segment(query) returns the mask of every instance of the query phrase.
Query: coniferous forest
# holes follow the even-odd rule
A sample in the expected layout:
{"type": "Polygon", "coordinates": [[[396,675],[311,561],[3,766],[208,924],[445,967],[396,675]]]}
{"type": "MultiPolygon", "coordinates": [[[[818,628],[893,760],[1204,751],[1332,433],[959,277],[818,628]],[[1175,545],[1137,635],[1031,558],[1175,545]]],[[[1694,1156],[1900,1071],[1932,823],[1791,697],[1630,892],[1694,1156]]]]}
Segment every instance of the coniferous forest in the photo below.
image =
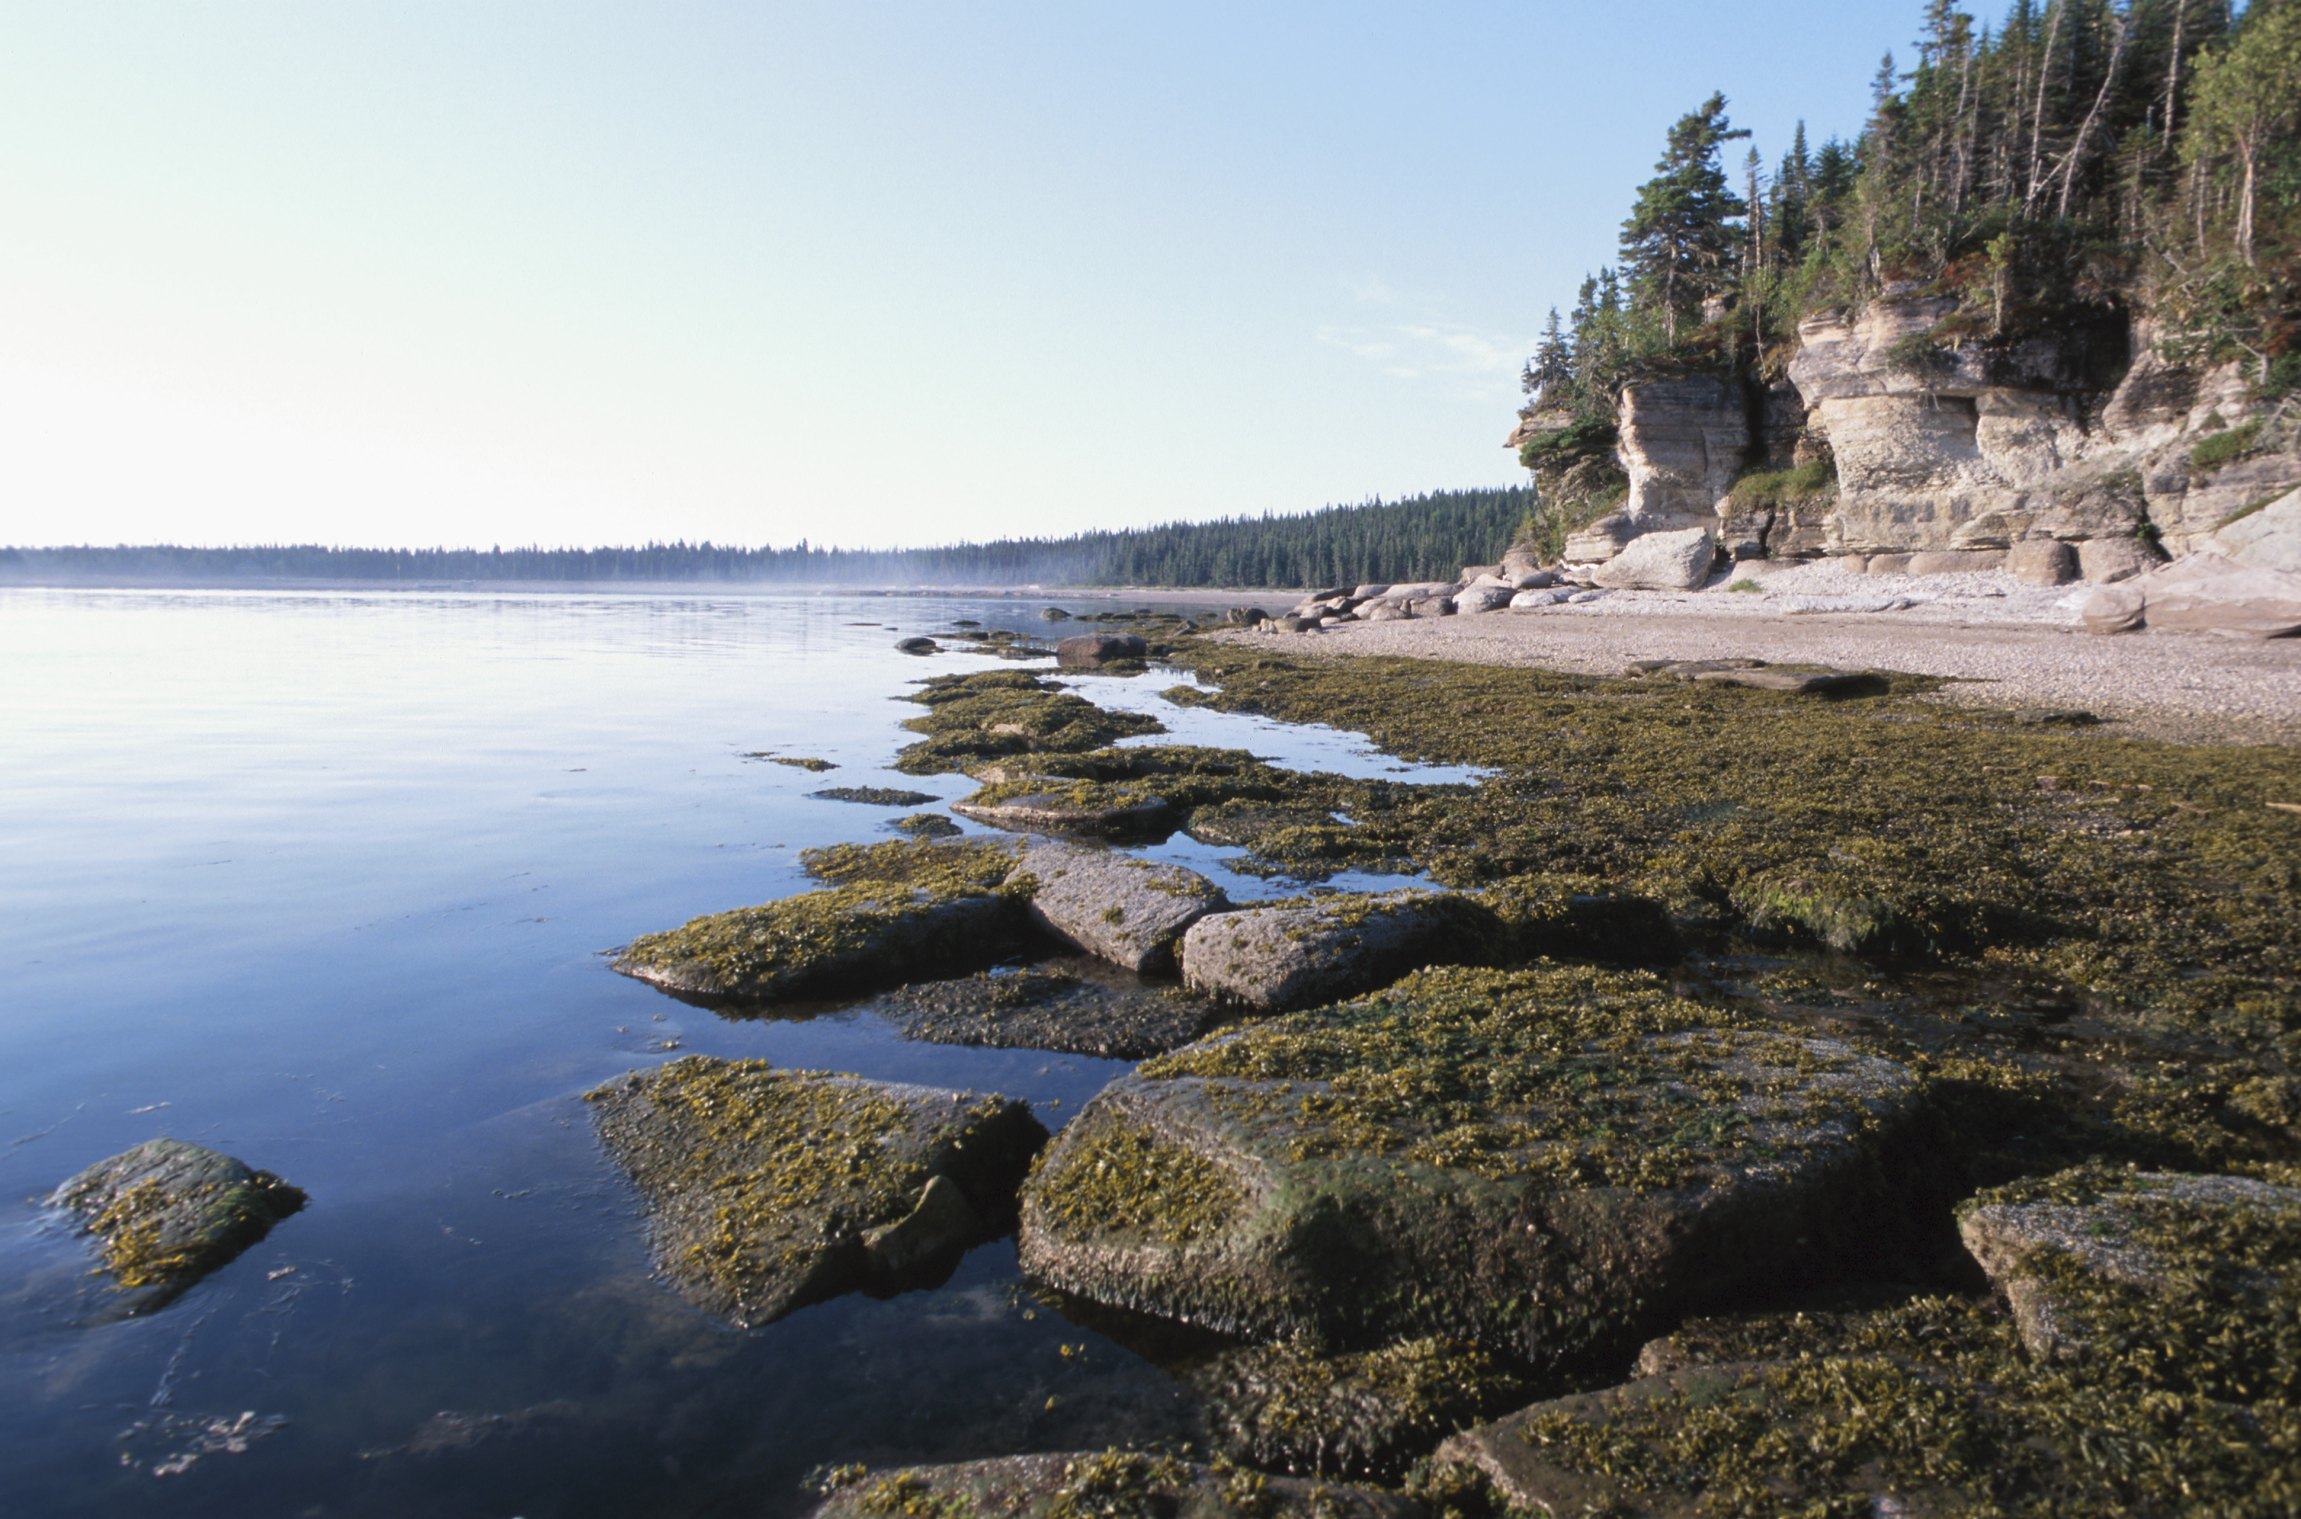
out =
{"type": "Polygon", "coordinates": [[[1529,487],[1439,492],[1304,513],[913,549],[852,551],[799,543],[783,549],[680,542],[591,549],[368,549],[297,545],[206,548],[139,546],[0,549],[0,582],[68,583],[290,580],[408,583],[529,581],[572,583],[715,582],[802,585],[1117,585],[1299,588],[1332,583],[1451,578],[1466,564],[1495,560],[1533,504],[1529,487]]]}

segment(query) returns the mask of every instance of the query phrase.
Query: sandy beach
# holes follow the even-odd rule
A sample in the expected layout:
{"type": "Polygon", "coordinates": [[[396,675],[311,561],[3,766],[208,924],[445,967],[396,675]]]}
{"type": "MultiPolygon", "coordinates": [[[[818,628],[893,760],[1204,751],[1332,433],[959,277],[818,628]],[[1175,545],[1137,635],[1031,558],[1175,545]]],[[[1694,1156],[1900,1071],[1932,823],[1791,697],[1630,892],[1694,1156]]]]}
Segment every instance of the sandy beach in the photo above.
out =
{"type": "Polygon", "coordinates": [[[2260,641],[2161,630],[2103,637],[2085,631],[2078,610],[2092,587],[2036,588],[2001,573],[1917,577],[1859,575],[1816,564],[1766,573],[1757,592],[1725,590],[1728,580],[1696,592],[1613,592],[1587,604],[1404,621],[1341,624],[1314,634],[1235,634],[1241,638],[1269,637],[1315,655],[1387,655],[1536,667],[1580,673],[1619,675],[1635,659],[1736,657],[1947,677],[1940,700],[1994,708],[2083,709],[2105,720],[2104,733],[2215,743],[2301,743],[2301,640],[2260,641]]]}

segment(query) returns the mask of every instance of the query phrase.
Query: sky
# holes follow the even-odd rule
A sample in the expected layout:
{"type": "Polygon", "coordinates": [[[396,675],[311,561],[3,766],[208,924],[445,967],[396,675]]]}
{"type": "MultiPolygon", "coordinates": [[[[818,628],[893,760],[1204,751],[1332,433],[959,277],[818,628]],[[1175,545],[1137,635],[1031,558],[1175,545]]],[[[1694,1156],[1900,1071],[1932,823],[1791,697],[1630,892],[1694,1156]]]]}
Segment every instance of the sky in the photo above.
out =
{"type": "Polygon", "coordinates": [[[1771,163],[1803,117],[1813,141],[1858,133],[1881,52],[1908,54],[1920,0],[1493,0],[1477,3],[754,0],[750,3],[335,0],[328,4],[0,0],[0,544],[592,545],[664,540],[886,547],[1255,514],[1523,479],[1506,449],[1522,364],[1549,307],[1569,308],[1584,273],[1613,260],[1619,224],[1674,118],[1718,90],[1771,163]]]}

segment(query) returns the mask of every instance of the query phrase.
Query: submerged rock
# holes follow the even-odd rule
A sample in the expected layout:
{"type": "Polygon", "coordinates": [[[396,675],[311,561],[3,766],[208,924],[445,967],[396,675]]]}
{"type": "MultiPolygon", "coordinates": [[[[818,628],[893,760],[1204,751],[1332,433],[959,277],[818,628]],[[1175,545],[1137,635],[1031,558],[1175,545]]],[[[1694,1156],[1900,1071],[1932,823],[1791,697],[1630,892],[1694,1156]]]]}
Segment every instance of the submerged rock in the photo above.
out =
{"type": "Polygon", "coordinates": [[[1104,850],[1086,849],[1045,840],[1028,845],[1006,885],[1028,898],[1030,916],[1040,927],[1094,955],[1140,974],[1172,970],[1176,944],[1190,925],[1229,906],[1226,894],[1201,875],[1177,865],[1155,863],[1104,850]]]}
{"type": "Polygon", "coordinates": [[[1478,1340],[1538,1368],[1583,1365],[1620,1352],[1690,1307],[1797,1280],[1822,1280],[1901,1249],[1920,1108],[1916,1082],[1900,1067],[1827,1040],[1718,1024],[1731,1016],[1676,1000],[1652,977],[1552,966],[1528,972],[1429,971],[1358,1003],[1249,1024],[1148,1063],[1101,1092],[1052,1144],[1023,1191],[1019,1257],[1030,1275],[1081,1297],[1232,1333],[1348,1348],[1431,1334],[1478,1340]]]}
{"type": "Polygon", "coordinates": [[[918,975],[946,975],[986,964],[1014,947],[1028,929],[1017,902],[997,888],[1012,868],[1012,853],[995,845],[892,842],[869,849],[847,846],[807,853],[809,867],[835,883],[829,888],[692,920],[678,929],[640,936],[616,956],[613,969],[673,992],[750,1001],[829,996],[891,986],[918,975]]]}
{"type": "Polygon", "coordinates": [[[1169,1456],[1111,1450],[1106,1452],[1015,1456],[948,1465],[913,1467],[853,1478],[834,1489],[814,1512],[814,1519],[877,1519],[914,1515],[961,1519],[1223,1519],[1233,1515],[1260,1519],[1412,1519],[1422,1510],[1406,1497],[1369,1488],[1275,1477],[1233,1467],[1200,1465],[1169,1456]]]}
{"type": "Polygon", "coordinates": [[[969,1247],[1003,1231],[1018,1184],[1046,1133],[1022,1103],[1001,1097],[868,1081],[858,1077],[775,1069],[764,1062],[685,1057],[648,1072],[635,1072],[591,1091],[603,1142],[647,1202],[657,1270],[697,1307],[745,1326],[765,1323],[813,1302],[861,1288],[898,1289],[947,1268],[969,1247]]]}
{"type": "Polygon", "coordinates": [[[218,1151],[176,1139],[158,1137],[98,1163],[69,1178],[49,1196],[48,1205],[73,1211],[97,1241],[104,1268],[137,1312],[160,1307],[264,1237],[275,1223],[301,1209],[306,1194],[267,1171],[257,1171],[218,1151]]]}
{"type": "Polygon", "coordinates": [[[952,812],[1000,828],[1104,837],[1162,836],[1174,829],[1173,811],[1165,798],[1130,785],[1055,778],[1029,777],[994,782],[968,799],[951,803],[952,812]]]}
{"type": "Polygon", "coordinates": [[[895,820],[888,826],[915,839],[936,840],[960,837],[964,831],[949,818],[936,813],[916,813],[895,820]]]}
{"type": "Polygon", "coordinates": [[[918,655],[932,654],[941,652],[941,646],[932,638],[921,636],[913,636],[899,640],[894,646],[898,651],[918,655]]]}
{"type": "MultiPolygon", "coordinates": [[[[2083,1360],[2094,1343],[2208,1313],[2244,1340],[2258,1336],[2265,1356],[2278,1327],[2301,1323],[2301,1190],[2234,1176],[2101,1171],[2073,1171],[1980,1194],[1959,1209],[1959,1230],[1965,1245],[2010,1304],[2025,1346],[2041,1360],[2083,1360]]],[[[2249,1376],[2256,1396],[2263,1380],[2249,1376]]]]}
{"type": "Polygon", "coordinates": [[[827,788],[807,794],[812,798],[886,807],[916,807],[938,800],[933,794],[904,789],[871,786],[827,788]]]}
{"type": "Polygon", "coordinates": [[[1192,988],[1264,1011],[1279,1011],[1335,1000],[1375,988],[1412,969],[1457,952],[1486,925],[1486,912],[1468,899],[1451,894],[1409,891],[1379,896],[1335,896],[1293,905],[1252,907],[1199,920],[1183,938],[1180,957],[1184,982],[1192,988]]]}
{"type": "Polygon", "coordinates": [[[1092,668],[1124,660],[1141,660],[1149,655],[1148,643],[1139,634],[1083,634],[1060,640],[1055,646],[1055,656],[1059,665],[1066,668],[1092,668]]]}
{"type": "Polygon", "coordinates": [[[1173,987],[1152,985],[1100,961],[1081,956],[1075,960],[984,972],[967,978],[912,984],[890,994],[883,1005],[908,1039],[939,1043],[1035,1049],[1137,1060],[1188,1044],[1222,1019],[1219,1005],[1173,987]]]}

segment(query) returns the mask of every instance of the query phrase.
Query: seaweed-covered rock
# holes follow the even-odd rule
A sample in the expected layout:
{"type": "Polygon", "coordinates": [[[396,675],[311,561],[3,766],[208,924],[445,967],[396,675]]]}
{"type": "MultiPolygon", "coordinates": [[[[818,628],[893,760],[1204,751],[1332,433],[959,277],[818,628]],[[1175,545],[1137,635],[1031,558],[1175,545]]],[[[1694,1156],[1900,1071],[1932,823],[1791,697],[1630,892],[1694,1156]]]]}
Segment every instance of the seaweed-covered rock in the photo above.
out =
{"type": "Polygon", "coordinates": [[[1091,1300],[1255,1337],[1297,1336],[1341,1348],[1429,1334],[1477,1339],[1538,1365],[1588,1364],[1684,1309],[1758,1286],[1827,1277],[1901,1241],[1912,1190],[1902,1173],[1921,1121],[1917,1085],[1902,1068],[1831,1042],[1730,1024],[1731,1015],[1677,1000],[1652,976],[1549,966],[1521,972],[1431,970],[1357,1003],[1247,1024],[1150,1062],[1100,1093],[1048,1149],[1023,1192],[1019,1254],[1027,1272],[1091,1300]]]}
{"type": "MultiPolygon", "coordinates": [[[[2083,1360],[2095,1341],[2164,1328],[2161,1316],[2203,1309],[2221,1317],[2233,1335],[2261,1341],[2264,1354],[2283,1326],[2288,1361],[2301,1357],[2301,1190],[2233,1176],[2079,1170],[1982,1194],[1960,1208],[1959,1229],[1966,1246],[2008,1301],[2026,1347],[2040,1359],[2083,1360]]],[[[2289,1365],[2283,1376],[2292,1381],[2301,1368],[2289,1365]]],[[[2259,1387],[2266,1372],[2243,1378],[2259,1387]]]]}
{"type": "Polygon", "coordinates": [[[1014,947],[1023,930],[1021,914],[1010,898],[988,890],[943,895],[918,887],[861,882],[695,919],[679,928],[638,937],[611,962],[616,971],[678,993],[751,1002],[829,996],[890,986],[921,975],[945,975],[987,963],[1014,947]]]}
{"type": "Polygon", "coordinates": [[[915,807],[938,800],[932,794],[905,789],[870,786],[828,788],[809,793],[810,798],[885,807],[915,807]]]}
{"type": "Polygon", "coordinates": [[[1139,660],[1147,657],[1149,650],[1146,640],[1141,635],[1105,633],[1080,635],[1059,640],[1054,649],[1058,665],[1067,668],[1094,668],[1124,660],[1139,660]]]}
{"type": "Polygon", "coordinates": [[[916,813],[895,820],[887,826],[916,840],[937,840],[961,837],[964,831],[949,818],[937,813],[916,813]]]}
{"type": "Polygon", "coordinates": [[[1172,969],[1176,943],[1192,923],[1229,905],[1224,893],[1201,875],[1180,866],[1142,860],[1106,850],[1096,850],[1038,840],[1027,847],[1006,885],[1019,893],[1027,893],[1030,915],[1042,928],[1088,952],[1140,974],[1172,969]]]}
{"type": "Polygon", "coordinates": [[[1409,891],[1376,896],[1337,896],[1295,905],[1255,907],[1201,919],[1183,937],[1180,958],[1185,983],[1196,989],[1266,1011],[1294,1009],[1353,995],[1386,983],[1406,971],[1460,951],[1484,925],[1486,912],[1464,896],[1409,891]]]}
{"type": "Polygon", "coordinates": [[[999,1234],[1011,1214],[1015,1189],[1046,1133],[1023,1104],[1007,1099],[697,1056],[628,1075],[591,1091],[603,1142],[646,1199],[657,1268],[690,1302],[740,1325],[764,1324],[804,1305],[859,1288],[896,1289],[949,1266],[966,1247],[999,1234]]]}
{"type": "Polygon", "coordinates": [[[1186,1045],[1220,1021],[1221,1009],[1214,1003],[1171,986],[1148,984],[1101,961],[1080,957],[1069,961],[979,973],[971,977],[909,985],[890,994],[883,1005],[908,1039],[939,1043],[1037,1049],[1136,1060],[1186,1045]]]}
{"type": "Polygon", "coordinates": [[[1217,1448],[1236,1461],[1300,1475],[1395,1480],[1451,1432],[1507,1406],[1526,1391],[1524,1380],[1473,1344],[1424,1337],[1370,1351],[1329,1355],[1295,1342],[1228,1350],[1190,1372],[1189,1379],[1203,1395],[1217,1448]]]}
{"type": "Polygon", "coordinates": [[[1410,1499],[1369,1488],[1274,1477],[1221,1464],[1206,1466],[1167,1456],[1113,1450],[1097,1453],[1027,1455],[855,1476],[835,1487],[814,1512],[814,1519],[903,1519],[907,1516],[953,1519],[1211,1519],[1411,1519],[1421,1511],[1410,1499]]]}
{"type": "Polygon", "coordinates": [[[1101,748],[1119,738],[1161,732],[1162,724],[1148,715],[1110,711],[1069,692],[1054,689],[1032,672],[999,670],[928,679],[907,699],[929,710],[903,725],[925,737],[901,751],[894,768],[913,775],[976,769],[979,762],[1025,753],[1078,753],[1101,748]]]}
{"type": "Polygon", "coordinates": [[[48,1205],[72,1210],[98,1242],[104,1267],[136,1312],[158,1308],[265,1236],[275,1222],[301,1209],[306,1194],[267,1171],[259,1171],[213,1149],[170,1138],[156,1138],[91,1166],[62,1183],[49,1197],[48,1205]]]}
{"type": "Polygon", "coordinates": [[[992,782],[967,799],[951,803],[951,810],[974,820],[1010,830],[1121,838],[1161,837],[1174,830],[1174,812],[1166,798],[1137,785],[1044,777],[1024,777],[992,782]]]}

